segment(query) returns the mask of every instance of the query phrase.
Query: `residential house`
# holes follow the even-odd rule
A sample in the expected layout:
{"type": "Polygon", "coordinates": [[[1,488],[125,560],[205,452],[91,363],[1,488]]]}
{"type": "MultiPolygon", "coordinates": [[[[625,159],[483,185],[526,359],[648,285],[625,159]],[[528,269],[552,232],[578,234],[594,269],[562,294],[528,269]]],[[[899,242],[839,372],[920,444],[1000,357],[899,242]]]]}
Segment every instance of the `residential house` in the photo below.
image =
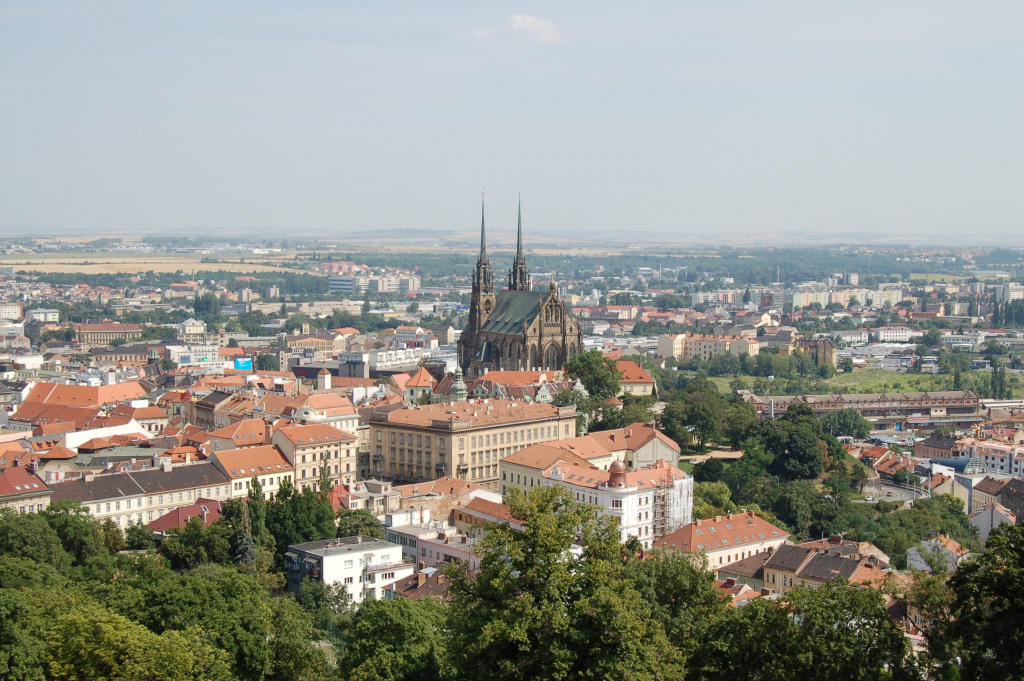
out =
{"type": "Polygon", "coordinates": [[[969,550],[947,536],[935,532],[931,538],[923,541],[918,545],[910,548],[907,553],[907,563],[908,567],[922,572],[933,573],[931,561],[936,560],[941,561],[944,571],[955,572],[961,564],[971,556],[969,550]]]}
{"type": "Polygon", "coordinates": [[[212,463],[198,463],[173,467],[168,463],[160,467],[146,470],[86,477],[82,479],[64,481],[51,486],[53,503],[65,500],[80,502],[92,517],[102,521],[109,518],[120,528],[136,523],[148,523],[176,508],[193,504],[200,496],[220,500],[231,498],[231,479],[212,463]]]}
{"type": "Polygon", "coordinates": [[[365,598],[378,599],[384,598],[386,590],[394,583],[412,575],[415,567],[413,562],[403,558],[401,547],[386,541],[364,536],[356,536],[317,541],[289,546],[285,556],[285,567],[288,573],[287,587],[290,592],[298,592],[303,579],[315,579],[326,584],[342,584],[353,603],[361,603],[365,598]]]}
{"type": "Polygon", "coordinates": [[[1003,506],[1009,510],[1017,519],[1018,525],[1024,515],[1024,480],[1015,478],[1008,481],[1000,492],[997,500],[1003,506]]]}
{"type": "Polygon", "coordinates": [[[295,466],[296,476],[295,483],[297,489],[315,488],[320,474],[320,467],[326,466],[333,485],[354,483],[357,478],[357,436],[324,423],[280,427],[274,434],[272,440],[280,449],[286,458],[295,466]]]}
{"type": "Polygon", "coordinates": [[[0,508],[6,508],[18,513],[28,513],[41,511],[49,506],[52,493],[48,485],[25,466],[0,467],[0,508]]]}
{"type": "Polygon", "coordinates": [[[784,594],[798,586],[818,588],[826,583],[836,583],[841,580],[853,584],[879,584],[885,580],[888,565],[875,556],[865,556],[858,553],[848,553],[841,549],[786,545],[778,546],[765,563],[763,570],[764,588],[770,589],[779,594],[784,594]]]}
{"type": "Polygon", "coordinates": [[[172,527],[184,528],[188,521],[195,516],[201,518],[205,527],[208,527],[221,518],[223,509],[223,500],[207,499],[200,497],[194,504],[174,509],[146,525],[147,529],[160,533],[165,533],[172,527]]]}
{"type": "Polygon", "coordinates": [[[1004,479],[999,479],[987,477],[974,485],[970,498],[970,505],[968,509],[969,514],[976,512],[987,506],[996,503],[1003,489],[1010,480],[1004,479]]]}
{"type": "Polygon", "coordinates": [[[986,542],[991,531],[1003,524],[1016,525],[1017,518],[1013,513],[997,502],[992,502],[977,510],[968,516],[969,522],[978,529],[980,540],[986,542]]]}
{"type": "Polygon", "coordinates": [[[619,380],[620,394],[630,394],[636,396],[651,396],[656,394],[656,386],[654,378],[638,364],[630,360],[620,360],[616,364],[621,376],[619,380]]]}
{"type": "Polygon", "coordinates": [[[282,483],[287,481],[295,484],[294,476],[295,470],[291,462],[273,444],[236,449],[227,449],[213,452],[210,456],[210,460],[231,482],[231,498],[245,498],[251,486],[253,477],[258,479],[265,499],[273,499],[279,491],[282,483]]]}
{"type": "Polygon", "coordinates": [[[749,510],[739,513],[707,519],[699,519],[654,542],[654,548],[705,555],[709,566],[714,569],[757,554],[770,552],[783,545],[790,535],[749,510]]]}
{"type": "Polygon", "coordinates": [[[268,432],[270,428],[269,424],[260,419],[246,419],[209,432],[209,453],[225,450],[231,450],[249,447],[255,447],[269,444],[268,432]]]}

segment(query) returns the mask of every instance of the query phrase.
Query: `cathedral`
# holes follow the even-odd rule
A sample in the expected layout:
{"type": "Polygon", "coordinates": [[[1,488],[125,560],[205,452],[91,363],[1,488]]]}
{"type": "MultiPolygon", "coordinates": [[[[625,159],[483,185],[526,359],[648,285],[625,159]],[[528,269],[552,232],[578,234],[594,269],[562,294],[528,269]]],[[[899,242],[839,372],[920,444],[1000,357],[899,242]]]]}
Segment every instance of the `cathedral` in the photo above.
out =
{"type": "Polygon", "coordinates": [[[532,291],[529,270],[523,254],[521,204],[520,200],[516,254],[508,278],[508,289],[496,293],[494,276],[486,249],[485,223],[482,206],[480,253],[473,276],[471,300],[467,323],[458,342],[459,365],[466,376],[474,379],[488,370],[560,370],[567,359],[582,352],[582,332],[580,324],[557,294],[554,282],[544,291],[532,291]]]}

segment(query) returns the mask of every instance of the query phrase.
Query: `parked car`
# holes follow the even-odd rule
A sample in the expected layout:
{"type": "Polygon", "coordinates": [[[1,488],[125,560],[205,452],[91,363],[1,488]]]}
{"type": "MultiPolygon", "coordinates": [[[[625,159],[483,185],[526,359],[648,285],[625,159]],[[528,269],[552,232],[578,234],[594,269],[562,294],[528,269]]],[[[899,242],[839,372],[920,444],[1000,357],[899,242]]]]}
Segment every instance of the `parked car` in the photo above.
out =
{"type": "Polygon", "coordinates": [[[886,496],[888,497],[892,497],[893,495],[894,494],[890,491],[891,492],[886,492],[886,496]]]}
{"type": "Polygon", "coordinates": [[[864,500],[868,502],[870,502],[875,501],[875,497],[873,496],[866,496],[864,500]]]}

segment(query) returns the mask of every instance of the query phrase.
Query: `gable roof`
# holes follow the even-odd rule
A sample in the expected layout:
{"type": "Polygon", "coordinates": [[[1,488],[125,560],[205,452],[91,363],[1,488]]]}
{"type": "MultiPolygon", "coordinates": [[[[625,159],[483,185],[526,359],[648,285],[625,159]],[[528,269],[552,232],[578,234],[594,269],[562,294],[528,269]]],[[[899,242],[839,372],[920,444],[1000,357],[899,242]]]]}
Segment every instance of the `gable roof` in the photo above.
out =
{"type": "Polygon", "coordinates": [[[261,419],[246,419],[210,432],[209,437],[229,439],[237,446],[254,445],[264,443],[267,424],[261,419]]]}
{"type": "Polygon", "coordinates": [[[145,396],[146,391],[137,380],[109,385],[95,386],[67,385],[43,382],[37,383],[25,398],[24,402],[39,402],[69,406],[81,406],[92,407],[115,403],[131,399],[139,399],[145,396]]]}
{"type": "Polygon", "coordinates": [[[0,468],[0,497],[28,494],[38,494],[46,492],[49,488],[46,483],[35,475],[29,472],[27,468],[23,466],[0,468]]]}
{"type": "MultiPolygon", "coordinates": [[[[655,547],[679,550],[683,552],[694,553],[729,549],[763,541],[788,538],[790,534],[756,515],[752,510],[739,513],[707,519],[697,520],[654,542],[655,547]]],[[[776,553],[784,547],[780,546],[776,553]]]]}
{"type": "Polygon", "coordinates": [[[633,384],[639,383],[648,384],[655,384],[654,378],[649,374],[637,363],[629,360],[620,360],[616,363],[618,370],[623,374],[618,382],[633,384]]]}
{"type": "Polygon", "coordinates": [[[348,442],[354,440],[356,436],[326,424],[309,424],[305,425],[287,426],[279,428],[278,432],[290,442],[298,446],[305,446],[330,442],[348,442]]]}
{"type": "Polygon", "coordinates": [[[423,367],[420,367],[405,383],[406,388],[414,387],[421,388],[432,388],[436,382],[432,375],[423,367]]]}
{"type": "Polygon", "coordinates": [[[173,527],[184,527],[191,518],[197,516],[203,518],[205,527],[209,527],[222,516],[222,501],[200,498],[194,504],[173,509],[146,525],[147,529],[159,532],[165,531],[173,527]]]}
{"type": "Polygon", "coordinates": [[[222,450],[211,455],[211,459],[216,460],[231,479],[247,479],[257,475],[273,473],[284,473],[292,471],[293,467],[276,446],[269,445],[229,450],[222,450]]]}
{"type": "Polygon", "coordinates": [[[592,468],[587,460],[581,456],[564,448],[550,444],[534,444],[508,455],[502,459],[500,463],[519,465],[544,471],[560,462],[582,467],[588,470],[597,470],[596,468],[592,468]]]}
{"type": "Polygon", "coordinates": [[[544,293],[537,291],[502,291],[497,294],[494,309],[480,330],[481,332],[503,334],[522,334],[524,322],[528,327],[540,313],[540,307],[545,297],[544,293]]]}
{"type": "Polygon", "coordinates": [[[62,482],[52,486],[54,503],[65,499],[87,503],[97,500],[115,499],[129,496],[181,490],[203,486],[226,485],[231,481],[211,463],[198,463],[186,465],[177,466],[166,472],[159,468],[141,471],[98,476],[91,480],[74,480],[62,482]]]}

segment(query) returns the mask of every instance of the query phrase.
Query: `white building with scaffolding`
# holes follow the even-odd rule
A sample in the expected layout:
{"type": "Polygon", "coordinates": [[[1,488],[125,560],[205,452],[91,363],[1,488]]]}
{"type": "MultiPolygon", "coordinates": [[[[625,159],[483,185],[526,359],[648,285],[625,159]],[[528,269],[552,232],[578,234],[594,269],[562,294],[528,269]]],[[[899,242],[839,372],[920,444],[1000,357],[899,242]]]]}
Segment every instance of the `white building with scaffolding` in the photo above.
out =
{"type": "Polygon", "coordinates": [[[619,521],[620,541],[624,542],[631,536],[636,537],[645,549],[649,549],[656,540],[691,522],[693,505],[693,478],[671,463],[659,460],[651,466],[628,472],[625,465],[616,459],[607,471],[593,467],[560,463],[544,474],[541,484],[545,486],[563,485],[580,501],[596,505],[603,513],[615,516],[619,521]]]}

